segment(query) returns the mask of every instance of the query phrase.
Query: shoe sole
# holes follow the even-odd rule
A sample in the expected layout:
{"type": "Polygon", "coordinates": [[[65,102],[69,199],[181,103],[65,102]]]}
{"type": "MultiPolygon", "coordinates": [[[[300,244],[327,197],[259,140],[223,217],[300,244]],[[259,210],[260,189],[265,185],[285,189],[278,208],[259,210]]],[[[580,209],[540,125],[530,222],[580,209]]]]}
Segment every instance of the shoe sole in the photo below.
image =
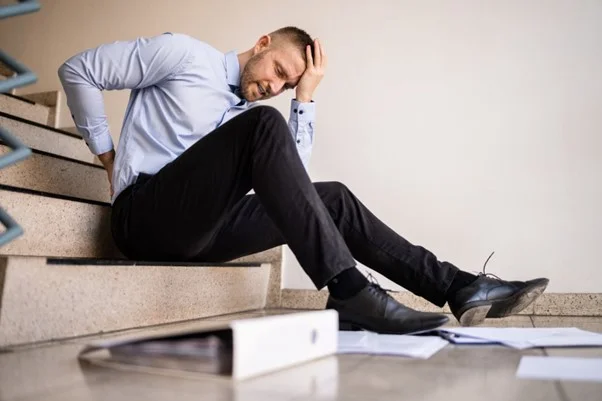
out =
{"type": "Polygon", "coordinates": [[[538,282],[531,285],[511,296],[504,299],[493,301],[481,301],[470,304],[464,311],[459,314],[458,321],[463,326],[473,326],[481,324],[487,318],[502,318],[519,313],[535,301],[545,290],[548,284],[549,280],[543,279],[538,282]]]}
{"type": "Polygon", "coordinates": [[[358,325],[351,322],[343,321],[339,321],[339,330],[342,331],[361,331],[364,329],[358,325]]]}
{"type": "Polygon", "coordinates": [[[484,305],[471,307],[461,314],[458,320],[461,326],[472,326],[480,324],[484,321],[488,314],[492,306],[491,304],[486,304],[484,305]]]}

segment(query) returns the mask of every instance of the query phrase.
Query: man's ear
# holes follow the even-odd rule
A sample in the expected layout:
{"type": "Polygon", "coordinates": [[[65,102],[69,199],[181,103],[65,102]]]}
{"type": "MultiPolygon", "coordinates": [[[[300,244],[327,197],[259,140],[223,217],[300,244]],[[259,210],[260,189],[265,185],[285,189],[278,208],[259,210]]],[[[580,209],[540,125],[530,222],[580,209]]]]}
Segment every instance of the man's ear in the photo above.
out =
{"type": "Polygon", "coordinates": [[[271,45],[272,41],[272,39],[270,35],[263,35],[257,42],[255,46],[254,47],[254,54],[260,53],[260,52],[265,50],[271,45]]]}

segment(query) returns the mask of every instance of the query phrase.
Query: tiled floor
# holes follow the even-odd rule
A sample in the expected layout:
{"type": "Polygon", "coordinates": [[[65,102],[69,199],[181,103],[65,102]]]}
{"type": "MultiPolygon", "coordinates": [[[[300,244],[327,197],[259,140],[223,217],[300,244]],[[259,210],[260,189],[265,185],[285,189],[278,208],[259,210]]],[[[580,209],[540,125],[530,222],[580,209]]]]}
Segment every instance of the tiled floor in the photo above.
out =
{"type": "MultiPolygon", "coordinates": [[[[602,357],[602,348],[576,349],[554,349],[518,351],[498,346],[448,346],[427,361],[392,357],[353,355],[333,356],[272,374],[234,384],[228,380],[204,376],[198,379],[183,379],[112,370],[78,363],[76,356],[88,338],[81,338],[33,347],[22,347],[0,354],[0,401],[58,400],[65,401],[76,400],[234,400],[238,401],[257,400],[360,400],[364,401],[381,400],[516,400],[575,401],[602,400],[602,384],[571,382],[521,380],[514,377],[521,355],[544,355],[602,357]]],[[[574,317],[540,317],[518,316],[507,319],[488,321],[487,326],[538,327],[572,326],[602,333],[602,318],[574,317]]],[[[280,310],[223,316],[204,320],[210,321],[259,316],[266,314],[293,312],[280,310]]],[[[177,324],[183,327],[193,322],[177,324]]],[[[157,328],[143,329],[150,332],[157,328]]]]}

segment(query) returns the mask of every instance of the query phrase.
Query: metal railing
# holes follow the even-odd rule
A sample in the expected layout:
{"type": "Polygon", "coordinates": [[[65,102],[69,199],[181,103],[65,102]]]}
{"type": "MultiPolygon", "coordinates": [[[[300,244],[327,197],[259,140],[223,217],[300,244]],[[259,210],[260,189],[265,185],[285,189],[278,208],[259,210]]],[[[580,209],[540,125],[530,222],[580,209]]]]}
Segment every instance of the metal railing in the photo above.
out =
{"type": "MultiPolygon", "coordinates": [[[[15,88],[31,84],[37,81],[36,75],[23,65],[1,50],[0,51],[0,62],[16,73],[16,75],[0,81],[0,93],[8,92],[15,88]]],[[[6,130],[0,127],[0,141],[13,150],[0,157],[0,169],[4,168],[25,159],[31,155],[31,150],[6,130]]],[[[19,0],[18,4],[6,6],[0,6],[0,19],[35,12],[40,9],[40,3],[36,0],[19,0]]],[[[6,229],[0,236],[0,247],[23,234],[23,230],[13,218],[9,215],[0,206],[0,222],[6,229]]]]}
{"type": "Polygon", "coordinates": [[[0,6],[0,19],[35,12],[39,10],[41,6],[37,0],[18,0],[17,4],[5,6],[0,6]]]}

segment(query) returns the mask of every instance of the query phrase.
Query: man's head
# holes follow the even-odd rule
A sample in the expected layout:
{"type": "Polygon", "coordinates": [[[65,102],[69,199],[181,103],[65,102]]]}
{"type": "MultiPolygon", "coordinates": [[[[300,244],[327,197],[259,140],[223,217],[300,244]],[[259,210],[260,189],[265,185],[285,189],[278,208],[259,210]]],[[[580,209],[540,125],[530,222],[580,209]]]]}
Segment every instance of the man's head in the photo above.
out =
{"type": "Polygon", "coordinates": [[[313,39],[304,31],[295,27],[285,27],[263,36],[259,39],[253,48],[238,56],[241,67],[241,91],[244,98],[248,101],[264,100],[278,95],[287,89],[292,89],[297,85],[306,68],[306,47],[310,44],[313,57],[313,39]]]}

